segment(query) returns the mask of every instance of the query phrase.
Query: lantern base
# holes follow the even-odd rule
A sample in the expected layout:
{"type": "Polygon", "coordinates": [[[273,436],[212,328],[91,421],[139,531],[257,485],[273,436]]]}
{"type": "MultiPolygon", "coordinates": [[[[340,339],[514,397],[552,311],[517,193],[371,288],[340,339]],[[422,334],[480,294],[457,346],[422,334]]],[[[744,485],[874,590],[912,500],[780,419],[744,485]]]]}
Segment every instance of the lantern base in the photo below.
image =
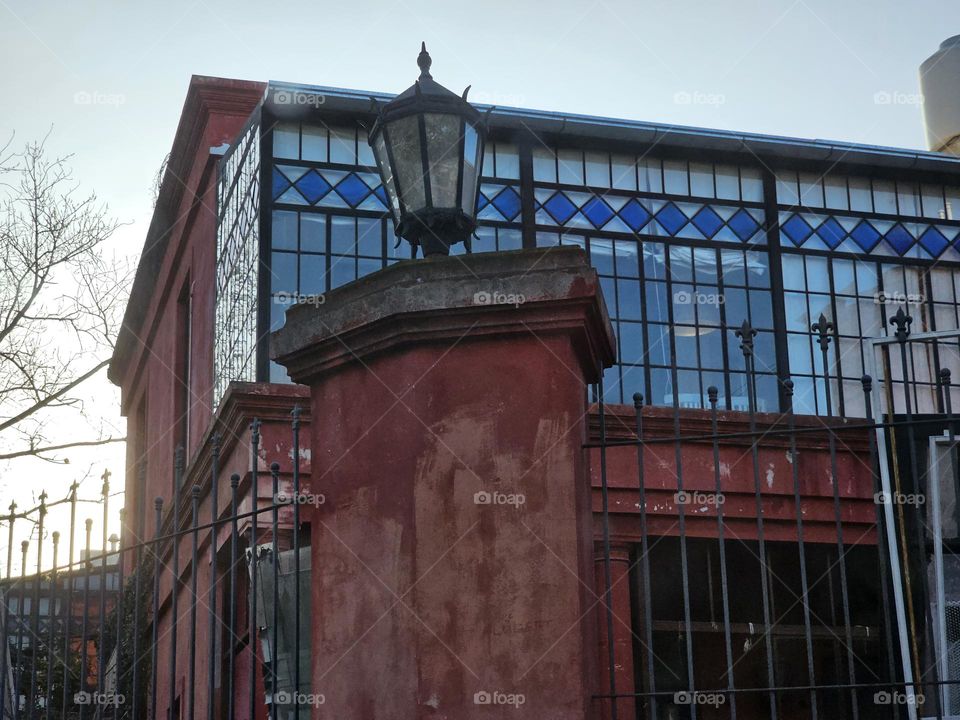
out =
{"type": "Polygon", "coordinates": [[[414,247],[422,246],[424,256],[447,256],[454,245],[468,240],[476,228],[476,221],[460,210],[452,209],[435,209],[411,213],[405,213],[396,229],[396,234],[405,239],[414,247]]]}

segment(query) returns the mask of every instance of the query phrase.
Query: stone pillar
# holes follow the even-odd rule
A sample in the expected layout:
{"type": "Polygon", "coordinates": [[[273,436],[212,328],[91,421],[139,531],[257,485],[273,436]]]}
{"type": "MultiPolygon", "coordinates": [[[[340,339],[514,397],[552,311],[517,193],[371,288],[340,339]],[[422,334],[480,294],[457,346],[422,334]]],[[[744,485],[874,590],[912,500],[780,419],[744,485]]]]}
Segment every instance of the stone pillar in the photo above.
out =
{"type": "Polygon", "coordinates": [[[272,338],[273,355],[296,381],[312,388],[311,491],[326,496],[323,506],[304,506],[304,519],[311,523],[312,573],[312,693],[325,697],[311,717],[344,720],[381,720],[515,718],[578,720],[597,717],[598,667],[590,485],[582,447],[587,429],[586,386],[614,361],[614,339],[596,276],[577,247],[435,258],[401,263],[331,292],[321,306],[301,305],[288,311],[285,327],[272,338]]]}

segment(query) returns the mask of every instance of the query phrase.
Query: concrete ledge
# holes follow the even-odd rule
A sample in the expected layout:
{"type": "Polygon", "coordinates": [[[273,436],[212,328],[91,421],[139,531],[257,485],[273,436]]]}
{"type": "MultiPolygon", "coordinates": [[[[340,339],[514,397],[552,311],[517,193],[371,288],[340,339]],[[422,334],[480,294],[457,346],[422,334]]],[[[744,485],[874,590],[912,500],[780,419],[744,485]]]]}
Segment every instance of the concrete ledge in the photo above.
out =
{"type": "Polygon", "coordinates": [[[319,374],[411,342],[461,342],[471,337],[523,333],[541,335],[561,332],[575,335],[579,356],[587,377],[593,380],[616,359],[615,340],[595,271],[589,266],[584,251],[575,247],[560,247],[404,261],[330,292],[322,305],[297,304],[287,311],[285,326],[271,336],[271,357],[286,367],[294,382],[309,382],[319,374]]]}

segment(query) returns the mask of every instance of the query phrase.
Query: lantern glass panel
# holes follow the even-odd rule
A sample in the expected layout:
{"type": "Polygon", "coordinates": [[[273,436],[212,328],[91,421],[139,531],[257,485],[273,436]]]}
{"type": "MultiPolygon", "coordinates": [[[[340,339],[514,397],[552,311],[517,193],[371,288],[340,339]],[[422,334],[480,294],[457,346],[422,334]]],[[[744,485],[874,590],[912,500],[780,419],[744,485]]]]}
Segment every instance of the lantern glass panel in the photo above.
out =
{"type": "Polygon", "coordinates": [[[400,208],[392,169],[389,162],[389,157],[386,148],[383,132],[379,132],[375,140],[373,149],[376,161],[379,167],[384,186],[388,197],[390,207],[394,215],[395,219],[399,217],[400,208]]]}
{"type": "Polygon", "coordinates": [[[424,117],[427,142],[432,202],[434,208],[457,208],[458,175],[460,167],[460,143],[462,122],[459,116],[450,114],[427,113],[424,117]]]}
{"type": "Polygon", "coordinates": [[[423,168],[418,116],[409,116],[389,123],[386,130],[389,136],[389,141],[396,166],[396,180],[399,186],[400,199],[406,210],[414,213],[424,208],[426,204],[425,189],[425,180],[423,168]]]}
{"type": "Polygon", "coordinates": [[[476,184],[479,172],[482,150],[482,145],[476,128],[469,124],[465,124],[464,147],[464,161],[463,184],[461,203],[462,211],[471,217],[475,215],[476,208],[476,184]]]}

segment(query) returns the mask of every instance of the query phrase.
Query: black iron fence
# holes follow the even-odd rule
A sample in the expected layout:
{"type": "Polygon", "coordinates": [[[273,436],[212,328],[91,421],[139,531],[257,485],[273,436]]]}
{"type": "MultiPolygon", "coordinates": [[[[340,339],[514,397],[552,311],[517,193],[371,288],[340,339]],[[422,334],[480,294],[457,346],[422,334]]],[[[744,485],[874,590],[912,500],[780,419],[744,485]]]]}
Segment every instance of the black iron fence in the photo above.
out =
{"type": "MultiPolygon", "coordinates": [[[[953,552],[960,547],[960,483],[956,450],[956,387],[950,381],[960,358],[960,331],[911,336],[911,318],[901,310],[893,320],[891,336],[863,343],[862,417],[835,417],[840,380],[832,379],[837,338],[834,325],[823,316],[810,328],[819,346],[823,417],[758,413],[752,328],[746,323],[736,331],[747,381],[746,413],[725,413],[717,387],[706,388],[708,410],[648,408],[637,393],[632,418],[604,405],[602,384],[594,390],[599,416],[596,440],[586,444],[597,468],[601,497],[601,615],[603,691],[596,697],[603,716],[612,720],[700,718],[960,718],[960,566],[953,552]],[[632,490],[625,488],[623,453],[634,453],[632,490]],[[626,554],[627,572],[616,568],[626,554]]],[[[788,400],[794,394],[793,382],[783,377],[781,387],[788,400]]]]}

